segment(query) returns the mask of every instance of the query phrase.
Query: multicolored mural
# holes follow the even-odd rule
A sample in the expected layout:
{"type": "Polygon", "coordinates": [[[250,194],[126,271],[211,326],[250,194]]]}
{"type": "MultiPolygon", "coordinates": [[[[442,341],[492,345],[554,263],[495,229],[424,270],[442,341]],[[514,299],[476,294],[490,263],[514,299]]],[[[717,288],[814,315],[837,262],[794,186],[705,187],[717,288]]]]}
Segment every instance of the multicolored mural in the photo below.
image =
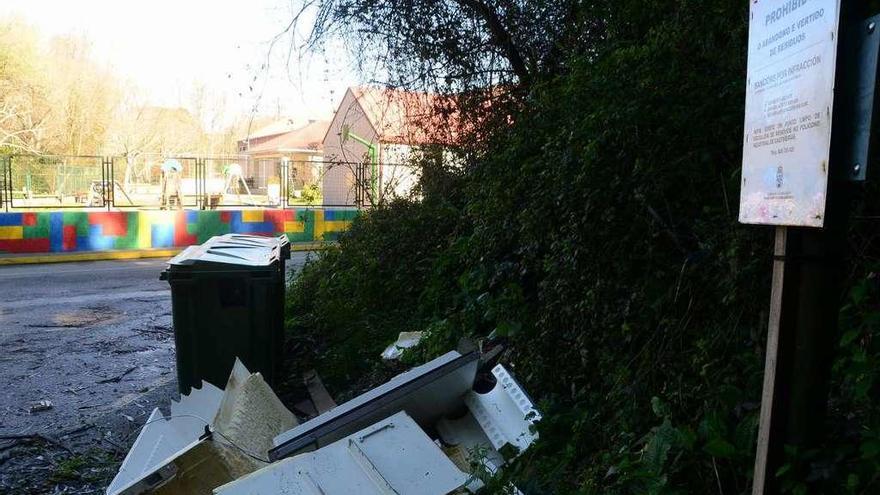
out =
{"type": "Polygon", "coordinates": [[[181,247],[202,243],[212,236],[233,233],[268,235],[286,234],[292,243],[335,240],[339,233],[347,228],[359,211],[352,209],[299,209],[271,210],[255,209],[246,210],[124,211],[65,211],[0,213],[0,255],[14,253],[53,253],[181,247]]]}

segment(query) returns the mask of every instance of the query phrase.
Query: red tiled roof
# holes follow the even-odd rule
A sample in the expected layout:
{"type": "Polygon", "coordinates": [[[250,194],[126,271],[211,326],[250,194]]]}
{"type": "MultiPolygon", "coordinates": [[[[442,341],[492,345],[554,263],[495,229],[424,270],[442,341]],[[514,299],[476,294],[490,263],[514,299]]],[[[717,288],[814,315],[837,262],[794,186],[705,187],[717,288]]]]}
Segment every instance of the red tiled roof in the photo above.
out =
{"type": "Polygon", "coordinates": [[[387,143],[420,145],[431,144],[451,144],[455,142],[457,133],[456,125],[449,125],[457,120],[453,99],[439,94],[408,91],[396,89],[365,87],[355,87],[350,89],[364,111],[379,136],[379,141],[387,143]]]}
{"type": "Polygon", "coordinates": [[[244,139],[255,139],[259,138],[277,136],[297,129],[298,126],[302,126],[303,122],[301,120],[298,124],[293,118],[284,118],[282,119],[276,120],[249,133],[249,135],[244,139]]]}
{"type": "Polygon", "coordinates": [[[248,151],[249,154],[260,153],[273,152],[281,150],[321,150],[323,138],[331,122],[321,120],[311,122],[305,126],[285,133],[253,146],[248,151]]]}

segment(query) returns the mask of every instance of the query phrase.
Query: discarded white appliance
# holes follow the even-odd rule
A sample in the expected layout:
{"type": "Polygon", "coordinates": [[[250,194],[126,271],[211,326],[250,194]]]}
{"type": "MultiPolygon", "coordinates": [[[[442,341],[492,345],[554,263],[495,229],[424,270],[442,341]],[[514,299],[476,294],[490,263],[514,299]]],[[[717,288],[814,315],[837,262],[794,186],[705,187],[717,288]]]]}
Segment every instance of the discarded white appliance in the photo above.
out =
{"type": "Polygon", "coordinates": [[[259,373],[252,374],[237,359],[224,391],[206,382],[178,402],[172,401],[169,417],[162,414],[158,408],[154,409],[122,464],[118,473],[106,491],[108,495],[134,495],[144,493],[163,493],[210,494],[212,489],[266,465],[267,452],[275,435],[296,425],[297,421],[294,415],[286,409],[259,373]]]}
{"type": "Polygon", "coordinates": [[[252,375],[237,361],[224,392],[207,384],[173,404],[168,418],[155,409],[106,493],[132,495],[141,493],[214,495],[313,494],[327,495],[376,494],[411,494],[442,495],[463,490],[474,492],[483,486],[481,476],[494,473],[538,438],[532,427],[541,418],[530,399],[504,367],[497,364],[488,377],[492,387],[474,387],[481,361],[479,352],[461,353],[454,351],[400,374],[385,383],[302,424],[285,408],[258,373],[252,375]]]}
{"type": "Polygon", "coordinates": [[[290,495],[337,494],[391,495],[445,495],[463,486],[469,480],[469,475],[461,471],[411,418],[404,412],[400,412],[317,450],[285,459],[221,487],[214,492],[218,495],[273,495],[282,493],[290,495]]]}
{"type": "Polygon", "coordinates": [[[501,364],[494,366],[492,372],[496,380],[496,386],[484,395],[472,391],[467,394],[464,399],[470,411],[488,437],[494,449],[500,449],[506,444],[510,444],[522,452],[537,439],[537,434],[532,431],[532,426],[542,418],[527,395],[501,364]]]}
{"type": "MultiPolygon", "coordinates": [[[[516,457],[530,446],[538,437],[532,428],[542,418],[524,391],[503,366],[499,364],[491,370],[496,382],[494,387],[485,393],[470,391],[463,397],[469,411],[464,416],[453,419],[445,418],[436,424],[436,429],[442,442],[451,447],[447,453],[460,467],[478,462],[488,475],[496,473],[507,461],[500,451],[507,445],[514,447],[512,456],[516,457]],[[473,453],[481,453],[480,457],[474,458],[473,453]]],[[[466,487],[471,491],[475,491],[484,485],[480,479],[471,479],[466,487]]],[[[513,493],[520,493],[515,487],[511,487],[513,493]]]]}
{"type": "Polygon", "coordinates": [[[474,352],[463,355],[455,351],[451,351],[427,363],[395,376],[391,380],[324,413],[292,429],[277,436],[274,440],[276,447],[269,452],[270,459],[274,461],[300,453],[316,449],[356,432],[397,412],[404,411],[423,428],[431,426],[463,405],[463,396],[472,389],[479,362],[479,354],[474,352]]]}
{"type": "MultiPolygon", "coordinates": [[[[276,437],[274,441],[277,447],[270,451],[270,459],[281,461],[250,475],[247,479],[253,484],[229,485],[247,489],[237,493],[296,493],[347,494],[336,485],[315,484],[315,480],[302,480],[310,470],[299,469],[299,460],[321,453],[326,449],[339,449],[343,438],[357,437],[359,431],[368,431],[388,420],[389,416],[404,413],[424,431],[436,431],[439,444],[448,458],[461,470],[471,475],[462,487],[474,492],[483,485],[474,472],[477,465],[482,465],[484,473],[493,474],[509,460],[502,452],[513,458],[532,444],[537,437],[532,428],[541,417],[524,391],[503,366],[497,365],[492,369],[493,387],[484,393],[474,392],[473,387],[480,361],[478,353],[462,354],[452,351],[430,362],[398,375],[387,382],[339,406],[276,437]],[[281,486],[290,491],[251,491],[256,486],[274,488],[281,486]],[[508,444],[512,449],[504,449],[508,444]]],[[[226,495],[235,492],[217,492],[226,495]]],[[[417,469],[408,474],[421,472],[417,469]]],[[[401,455],[399,462],[407,456],[401,455]]]]}

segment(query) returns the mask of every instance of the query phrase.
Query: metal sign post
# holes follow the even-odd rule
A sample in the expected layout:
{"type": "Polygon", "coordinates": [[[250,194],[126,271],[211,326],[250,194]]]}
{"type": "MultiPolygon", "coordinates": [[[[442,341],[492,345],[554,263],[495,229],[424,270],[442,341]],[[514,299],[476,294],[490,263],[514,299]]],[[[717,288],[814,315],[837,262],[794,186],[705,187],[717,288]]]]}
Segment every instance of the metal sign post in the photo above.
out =
{"type": "Polygon", "coordinates": [[[864,4],[856,0],[753,0],[749,44],[749,72],[740,221],[776,225],[771,298],[761,412],[754,471],[753,494],[779,493],[776,473],[785,461],[785,445],[807,448],[818,445],[823,434],[830,370],[837,339],[837,323],[846,255],[846,237],[854,180],[864,180],[870,149],[877,67],[877,36],[874,20],[862,21],[864,4]],[[752,58],[755,50],[768,50],[756,59],[763,63],[755,66],[752,58]],[[827,104],[827,114],[817,116],[817,104],[827,104]],[[826,66],[830,52],[836,63],[826,66]],[[821,36],[833,26],[830,39],[821,36]],[[830,81],[833,94],[825,93],[830,81]]]}

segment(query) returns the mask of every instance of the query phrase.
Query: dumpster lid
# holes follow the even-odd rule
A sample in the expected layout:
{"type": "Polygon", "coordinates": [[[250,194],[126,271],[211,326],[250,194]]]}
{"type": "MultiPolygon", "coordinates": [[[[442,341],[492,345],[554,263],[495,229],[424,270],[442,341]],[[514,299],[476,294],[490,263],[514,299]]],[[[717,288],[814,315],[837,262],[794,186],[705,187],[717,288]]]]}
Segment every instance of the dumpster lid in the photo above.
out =
{"type": "Polygon", "coordinates": [[[274,238],[236,234],[213,237],[203,244],[196,246],[190,246],[169,261],[169,265],[173,267],[191,266],[204,263],[215,263],[257,267],[269,266],[280,259],[280,250],[283,245],[280,238],[274,238]]]}
{"type": "Polygon", "coordinates": [[[246,246],[275,248],[275,246],[279,246],[284,247],[290,243],[286,235],[281,235],[277,237],[243,234],[226,234],[219,236],[215,236],[216,242],[235,243],[246,246]]]}

